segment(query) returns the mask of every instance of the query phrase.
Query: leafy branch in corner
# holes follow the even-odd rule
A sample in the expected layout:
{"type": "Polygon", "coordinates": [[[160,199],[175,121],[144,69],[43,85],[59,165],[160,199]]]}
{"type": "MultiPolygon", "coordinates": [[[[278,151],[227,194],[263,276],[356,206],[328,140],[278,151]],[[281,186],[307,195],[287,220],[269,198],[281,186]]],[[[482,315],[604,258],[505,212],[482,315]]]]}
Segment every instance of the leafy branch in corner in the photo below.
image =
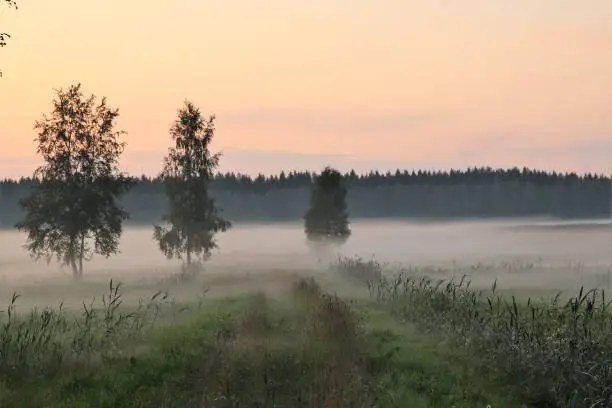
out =
{"type": "MultiPolygon", "coordinates": [[[[11,37],[9,33],[0,32],[0,47],[3,47],[7,45],[7,40],[11,37]]],[[[17,3],[13,0],[4,0],[8,5],[9,7],[13,7],[16,9],[18,9],[17,3]]]]}
{"type": "MultiPolygon", "coordinates": [[[[0,47],[3,47],[7,45],[7,40],[11,37],[10,34],[4,32],[0,32],[0,47]]],[[[5,3],[8,4],[8,8],[13,7],[16,9],[18,9],[17,3],[13,0],[4,0],[5,3]]],[[[2,77],[2,72],[0,69],[0,77],[2,77]]]]}

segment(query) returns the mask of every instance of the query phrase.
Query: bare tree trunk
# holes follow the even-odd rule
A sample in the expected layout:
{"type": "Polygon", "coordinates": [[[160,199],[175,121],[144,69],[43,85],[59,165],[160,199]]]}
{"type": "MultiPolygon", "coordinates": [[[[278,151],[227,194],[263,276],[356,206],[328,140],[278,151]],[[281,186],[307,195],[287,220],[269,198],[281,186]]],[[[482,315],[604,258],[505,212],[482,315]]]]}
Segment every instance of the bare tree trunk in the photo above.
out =
{"type": "Polygon", "coordinates": [[[78,239],[74,236],[70,237],[70,242],[68,250],[68,257],[70,266],[72,271],[73,279],[75,280],[79,280],[79,271],[77,263],[77,245],[76,240],[78,239]]]}
{"type": "Polygon", "coordinates": [[[79,255],[79,268],[78,270],[79,280],[82,279],[83,271],[84,248],[85,247],[85,233],[81,234],[80,248],[79,255]]]}
{"type": "Polygon", "coordinates": [[[74,280],[78,280],[80,279],[79,272],[76,261],[76,257],[74,253],[71,256],[70,260],[70,264],[72,271],[73,278],[74,280]]]}
{"type": "Polygon", "coordinates": [[[190,239],[190,235],[188,234],[186,238],[186,252],[187,264],[190,268],[191,264],[191,250],[190,239]]]}

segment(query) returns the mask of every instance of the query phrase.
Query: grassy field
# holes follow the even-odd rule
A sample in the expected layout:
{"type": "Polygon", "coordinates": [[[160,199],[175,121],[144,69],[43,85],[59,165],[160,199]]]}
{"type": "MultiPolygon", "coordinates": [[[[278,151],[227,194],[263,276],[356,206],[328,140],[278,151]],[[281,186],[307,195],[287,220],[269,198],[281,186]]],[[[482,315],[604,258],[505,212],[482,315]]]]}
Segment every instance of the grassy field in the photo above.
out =
{"type": "Polygon", "coordinates": [[[483,294],[470,288],[466,281],[436,283],[406,271],[388,271],[375,261],[342,258],[331,271],[343,280],[365,287],[370,297],[341,297],[325,292],[325,285],[310,277],[295,278],[287,292],[268,294],[257,292],[223,298],[204,298],[184,304],[173,302],[161,291],[135,308],[122,306],[121,285],[111,282],[103,299],[96,304],[84,304],[82,312],[46,309],[17,314],[12,300],[0,317],[0,407],[446,407],[612,407],[612,356],[611,321],[604,294],[595,291],[584,292],[566,302],[519,302],[499,296],[495,287],[483,294]]]}

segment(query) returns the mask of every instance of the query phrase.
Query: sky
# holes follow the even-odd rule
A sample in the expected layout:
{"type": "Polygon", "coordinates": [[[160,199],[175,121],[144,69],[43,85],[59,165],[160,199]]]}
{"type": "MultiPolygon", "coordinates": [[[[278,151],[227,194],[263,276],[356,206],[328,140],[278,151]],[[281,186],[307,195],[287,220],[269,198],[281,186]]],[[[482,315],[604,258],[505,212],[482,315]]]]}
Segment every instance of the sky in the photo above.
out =
{"type": "Polygon", "coordinates": [[[537,0],[382,0],[127,0],[18,0],[19,11],[0,6],[0,32],[11,32],[10,42],[0,53],[0,178],[29,175],[39,163],[35,151],[33,123],[51,110],[54,90],[82,82],[84,92],[107,97],[108,105],[120,109],[119,128],[127,131],[122,167],[132,174],[156,175],[171,141],[168,131],[185,99],[194,102],[206,115],[215,114],[217,130],[212,150],[224,152],[220,170],[251,174],[298,170],[317,170],[328,164],[341,169],[447,168],[528,166],[548,170],[607,173],[612,171],[612,0],[537,0]]]}

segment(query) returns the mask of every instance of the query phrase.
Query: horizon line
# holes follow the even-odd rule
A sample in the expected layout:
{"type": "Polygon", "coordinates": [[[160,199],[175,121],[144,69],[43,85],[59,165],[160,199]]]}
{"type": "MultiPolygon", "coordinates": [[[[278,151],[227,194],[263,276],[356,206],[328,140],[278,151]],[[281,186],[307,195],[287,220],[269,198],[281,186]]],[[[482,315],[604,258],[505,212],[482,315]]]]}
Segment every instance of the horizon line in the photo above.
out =
{"type": "MultiPolygon", "coordinates": [[[[501,167],[497,167],[486,165],[474,166],[438,168],[394,168],[385,169],[375,168],[365,171],[358,171],[354,169],[339,172],[345,177],[354,172],[356,176],[367,177],[376,173],[383,176],[393,176],[398,172],[403,175],[406,174],[412,175],[420,172],[435,174],[455,172],[464,173],[476,170],[486,170],[492,172],[502,171],[507,172],[514,170],[518,170],[522,172],[526,170],[533,173],[543,173],[547,175],[568,176],[575,176],[582,178],[589,176],[612,180],[612,174],[607,174],[603,172],[591,172],[587,171],[583,172],[572,171],[548,170],[535,167],[521,166],[501,167]]],[[[236,177],[247,177],[253,181],[262,175],[265,179],[270,179],[274,177],[278,177],[283,173],[287,176],[293,174],[307,174],[314,175],[318,174],[323,170],[286,170],[282,169],[272,173],[264,173],[262,172],[250,174],[237,171],[219,171],[215,173],[215,177],[220,176],[233,175],[236,177]]],[[[34,180],[39,179],[32,174],[18,177],[4,177],[0,178],[0,183],[13,182],[19,182],[27,180],[34,180]]],[[[121,172],[121,174],[130,178],[139,179],[145,178],[149,180],[156,180],[160,178],[160,174],[154,175],[148,175],[144,173],[139,174],[126,172],[121,172]]],[[[328,167],[338,170],[335,166],[328,165],[328,167]]]]}

